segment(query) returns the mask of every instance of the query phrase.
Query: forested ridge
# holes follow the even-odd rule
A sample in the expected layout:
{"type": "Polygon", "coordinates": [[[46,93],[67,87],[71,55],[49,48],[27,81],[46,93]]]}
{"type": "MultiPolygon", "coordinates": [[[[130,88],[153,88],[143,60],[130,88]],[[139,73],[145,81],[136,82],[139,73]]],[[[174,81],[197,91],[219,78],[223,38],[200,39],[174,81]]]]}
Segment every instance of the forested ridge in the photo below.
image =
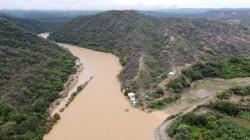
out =
{"type": "Polygon", "coordinates": [[[35,18],[24,18],[12,16],[6,15],[5,14],[1,15],[1,10],[0,13],[0,17],[5,19],[14,23],[18,26],[30,32],[37,33],[50,32],[54,30],[65,23],[71,20],[73,18],[67,17],[59,17],[35,18]]]}
{"type": "Polygon", "coordinates": [[[55,44],[38,37],[34,34],[24,30],[14,24],[3,18],[0,18],[0,80],[0,137],[1,140],[42,140],[43,135],[47,132],[51,124],[47,121],[48,115],[47,110],[51,102],[58,98],[60,92],[63,88],[64,83],[66,82],[69,75],[75,72],[75,57],[70,54],[69,52],[55,44]]]}

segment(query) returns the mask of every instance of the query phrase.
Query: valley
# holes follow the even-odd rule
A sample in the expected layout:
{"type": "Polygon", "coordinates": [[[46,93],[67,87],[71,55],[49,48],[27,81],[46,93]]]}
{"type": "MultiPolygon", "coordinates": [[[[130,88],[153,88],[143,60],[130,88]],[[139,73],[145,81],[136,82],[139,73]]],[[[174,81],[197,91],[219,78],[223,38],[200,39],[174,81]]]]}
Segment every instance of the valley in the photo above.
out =
{"type": "MultiPolygon", "coordinates": [[[[146,140],[150,140],[154,139],[154,131],[161,123],[165,118],[164,114],[159,112],[147,113],[132,107],[127,99],[120,90],[120,83],[117,77],[122,68],[117,57],[109,53],[100,52],[78,47],[74,45],[64,44],[59,43],[59,45],[69,50],[73,55],[78,57],[83,66],[83,71],[79,74],[78,85],[82,84],[92,76],[93,78],[85,89],[84,88],[68,107],[61,113],[59,112],[60,108],[64,106],[66,101],[62,102],[55,111],[60,114],[61,120],[55,125],[48,135],[45,135],[44,140],[53,140],[57,139],[64,140],[74,139],[109,140],[113,139],[120,140],[136,140],[141,139],[146,140]]],[[[43,38],[49,35],[43,34],[43,38]]],[[[73,88],[74,91],[77,88],[73,88]]]]}
{"type": "Polygon", "coordinates": [[[195,14],[180,13],[175,16],[171,14],[146,11],[128,10],[90,11],[0,11],[0,112],[0,140],[7,140],[159,140],[213,140],[217,138],[228,140],[248,139],[250,130],[250,32],[249,24],[250,10],[211,10],[195,14]]]}

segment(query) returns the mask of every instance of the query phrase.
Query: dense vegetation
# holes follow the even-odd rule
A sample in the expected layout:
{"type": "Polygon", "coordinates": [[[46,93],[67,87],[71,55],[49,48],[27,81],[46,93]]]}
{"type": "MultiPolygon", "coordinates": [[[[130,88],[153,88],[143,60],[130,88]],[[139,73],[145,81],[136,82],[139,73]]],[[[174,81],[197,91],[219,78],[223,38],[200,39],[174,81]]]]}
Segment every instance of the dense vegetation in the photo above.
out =
{"type": "Polygon", "coordinates": [[[203,63],[198,63],[193,65],[189,68],[183,70],[181,75],[177,77],[177,78],[173,80],[167,85],[169,89],[176,93],[180,93],[185,88],[190,86],[191,82],[194,81],[206,78],[214,78],[214,77],[226,79],[234,78],[239,77],[250,77],[250,60],[248,59],[234,57],[228,60],[222,60],[209,62],[203,63]]]}
{"type": "MultiPolygon", "coordinates": [[[[75,58],[67,51],[52,43],[40,38],[33,34],[25,31],[5,19],[0,18],[0,74],[0,140],[42,140],[43,135],[47,132],[50,125],[51,124],[47,122],[48,116],[47,110],[51,103],[59,96],[59,92],[64,88],[63,85],[67,80],[69,75],[75,72],[75,58]]],[[[58,116],[54,119],[57,120],[58,116]]]]}
{"type": "MultiPolygon", "coordinates": [[[[170,71],[175,70],[177,66],[183,66],[184,64],[196,62],[207,61],[215,59],[219,60],[232,57],[232,56],[247,57],[250,55],[250,42],[246,41],[250,39],[250,35],[249,30],[239,25],[233,25],[220,22],[201,19],[173,18],[157,18],[146,16],[135,11],[109,11],[90,16],[80,16],[65,24],[56,30],[51,34],[50,39],[57,41],[62,42],[80,45],[80,46],[106,52],[112,52],[120,58],[121,63],[124,67],[119,77],[122,82],[122,88],[138,93],[138,97],[144,100],[143,96],[147,93],[158,93],[156,91],[159,84],[163,82],[167,77],[162,76],[170,71]]],[[[187,79],[181,86],[188,87],[191,81],[187,79]]],[[[187,77],[184,76],[178,80],[181,81],[187,77]]],[[[178,88],[175,92],[180,92],[178,88]]]]}
{"type": "Polygon", "coordinates": [[[195,139],[199,140],[203,139],[204,140],[212,140],[216,139],[225,140],[232,139],[230,140],[246,139],[250,139],[250,132],[249,134],[250,128],[249,123],[250,108],[246,109],[241,109],[238,105],[234,104],[229,101],[219,100],[215,102],[210,104],[211,108],[215,109],[214,111],[210,111],[207,113],[199,115],[200,114],[190,113],[178,119],[172,125],[166,132],[171,136],[175,136],[177,140],[195,140],[195,139]]]}
{"type": "Polygon", "coordinates": [[[167,130],[170,136],[175,136],[177,140],[216,140],[214,139],[223,140],[241,140],[246,140],[250,139],[250,128],[239,123],[234,121],[231,117],[215,112],[210,112],[205,114],[199,115],[193,114],[195,113],[190,113],[177,120],[174,124],[172,124],[171,128],[167,130]]]}

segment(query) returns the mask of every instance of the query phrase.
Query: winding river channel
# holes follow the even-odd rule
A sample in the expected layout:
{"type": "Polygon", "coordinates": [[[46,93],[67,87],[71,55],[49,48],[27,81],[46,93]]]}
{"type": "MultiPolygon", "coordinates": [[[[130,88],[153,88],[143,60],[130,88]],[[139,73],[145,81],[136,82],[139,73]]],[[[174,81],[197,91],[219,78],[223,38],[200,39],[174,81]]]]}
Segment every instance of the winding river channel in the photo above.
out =
{"type": "MultiPolygon", "coordinates": [[[[117,57],[109,53],[100,52],[87,49],[72,45],[57,43],[61,46],[69,50],[74,55],[78,57],[83,65],[83,70],[79,75],[78,84],[71,90],[75,90],[77,86],[85,83],[89,78],[93,76],[93,78],[89,83],[85,89],[81,91],[73,101],[64,111],[59,113],[61,118],[60,120],[44,138],[44,140],[154,140],[154,130],[161,124],[164,119],[164,115],[158,112],[150,113],[146,113],[138,109],[131,107],[129,101],[125,98],[120,90],[121,85],[117,77],[122,68],[117,57]]],[[[45,38],[50,34],[44,33],[39,35],[45,38]]],[[[54,110],[58,113],[60,109],[60,105],[54,110]]]]}

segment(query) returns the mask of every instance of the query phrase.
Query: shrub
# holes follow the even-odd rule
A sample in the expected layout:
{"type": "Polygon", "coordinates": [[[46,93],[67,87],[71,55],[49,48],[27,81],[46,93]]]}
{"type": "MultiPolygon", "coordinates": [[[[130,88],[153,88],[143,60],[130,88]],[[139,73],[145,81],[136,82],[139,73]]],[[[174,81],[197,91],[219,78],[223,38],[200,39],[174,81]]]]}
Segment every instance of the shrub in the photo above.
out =
{"type": "Polygon", "coordinates": [[[213,103],[211,103],[211,106],[215,109],[225,113],[229,115],[231,115],[235,116],[239,114],[240,109],[236,107],[238,106],[228,101],[218,100],[213,103]]]}
{"type": "Polygon", "coordinates": [[[52,119],[52,122],[55,124],[61,119],[59,114],[57,113],[55,113],[52,119]]]}
{"type": "Polygon", "coordinates": [[[250,86],[246,86],[244,87],[240,86],[236,86],[236,87],[230,89],[230,92],[231,90],[233,94],[241,96],[245,96],[250,95],[250,86]]]}
{"type": "Polygon", "coordinates": [[[177,132],[178,126],[181,124],[183,124],[182,119],[183,118],[177,118],[170,126],[170,127],[165,130],[166,132],[166,134],[167,132],[169,136],[173,137],[177,132]]]}
{"type": "Polygon", "coordinates": [[[224,91],[220,93],[217,95],[217,98],[222,99],[229,99],[231,95],[230,91],[224,91]]]}
{"type": "Polygon", "coordinates": [[[190,86],[191,82],[190,78],[189,80],[185,75],[181,75],[179,76],[175,79],[169,82],[167,86],[171,91],[175,93],[179,93],[183,91],[183,89],[184,89],[190,86]]]}
{"type": "Polygon", "coordinates": [[[198,80],[203,79],[203,75],[201,74],[202,73],[197,70],[192,69],[194,68],[189,68],[182,71],[182,73],[188,77],[193,81],[194,81],[198,80]]]}
{"type": "Polygon", "coordinates": [[[194,140],[194,139],[191,133],[191,129],[190,126],[183,124],[182,124],[178,127],[176,137],[176,140],[194,140]]]}
{"type": "Polygon", "coordinates": [[[188,124],[193,125],[201,126],[206,125],[208,121],[207,121],[206,117],[202,115],[198,116],[193,113],[189,113],[187,114],[183,117],[183,121],[188,124]]]}

